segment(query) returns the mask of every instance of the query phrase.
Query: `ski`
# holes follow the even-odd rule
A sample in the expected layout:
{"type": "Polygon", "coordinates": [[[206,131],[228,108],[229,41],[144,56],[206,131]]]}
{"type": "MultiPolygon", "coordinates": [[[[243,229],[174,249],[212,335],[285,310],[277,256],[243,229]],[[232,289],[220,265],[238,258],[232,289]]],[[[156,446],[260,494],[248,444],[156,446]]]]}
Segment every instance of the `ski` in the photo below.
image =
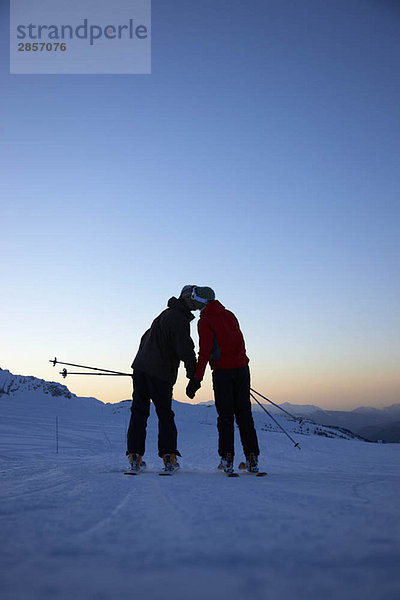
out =
{"type": "MultiPolygon", "coordinates": [[[[123,472],[123,474],[127,475],[136,476],[140,474],[140,473],[144,471],[144,469],[141,469],[137,470],[128,470],[123,472]]],[[[163,470],[158,473],[159,476],[170,476],[174,475],[175,472],[179,470],[180,469],[175,469],[171,471],[163,470]]],[[[221,473],[227,477],[235,478],[239,477],[239,473],[235,472],[229,472],[221,471],[221,473]]],[[[259,473],[250,473],[246,471],[246,473],[252,474],[260,477],[264,476],[268,474],[263,472],[259,473]]]]}
{"type": "Polygon", "coordinates": [[[260,472],[256,473],[249,471],[245,470],[244,469],[243,474],[250,475],[256,477],[264,477],[268,475],[268,473],[266,472],[260,472]]]}
{"type": "Polygon", "coordinates": [[[180,467],[178,466],[171,469],[172,468],[165,468],[161,470],[158,474],[160,475],[158,476],[171,476],[176,472],[178,471],[180,467]]]}
{"type": "Polygon", "coordinates": [[[238,467],[242,472],[258,477],[264,477],[268,475],[268,473],[267,472],[257,471],[251,471],[247,469],[246,463],[242,462],[241,462],[238,467]]]}
{"type": "Polygon", "coordinates": [[[218,470],[226,476],[229,477],[239,477],[239,474],[233,471],[233,469],[231,470],[226,470],[222,468],[219,465],[218,470]]]}
{"type": "Polygon", "coordinates": [[[133,469],[129,469],[125,471],[124,472],[125,475],[137,475],[139,474],[145,470],[145,466],[142,466],[144,467],[133,469]]]}

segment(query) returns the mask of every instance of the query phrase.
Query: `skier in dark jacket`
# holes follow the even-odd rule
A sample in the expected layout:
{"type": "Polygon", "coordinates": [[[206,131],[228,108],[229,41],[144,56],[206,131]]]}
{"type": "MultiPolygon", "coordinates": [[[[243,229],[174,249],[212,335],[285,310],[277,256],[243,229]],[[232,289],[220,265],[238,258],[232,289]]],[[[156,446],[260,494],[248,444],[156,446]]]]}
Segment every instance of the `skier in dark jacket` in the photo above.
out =
{"type": "Polygon", "coordinates": [[[191,299],[192,286],[184,286],[179,298],[172,297],[168,302],[168,307],[153,322],[150,328],[142,336],[138,352],[132,364],[133,372],[133,400],[131,410],[131,417],[127,437],[127,453],[132,471],[138,471],[144,464],[142,460],[145,450],[146,427],[150,411],[150,399],[153,400],[159,421],[158,444],[159,456],[164,459],[164,470],[171,471],[179,467],[176,457],[181,456],[177,447],[177,431],[171,406],[172,402],[172,390],[177,378],[179,363],[183,361],[188,379],[193,378],[196,367],[196,359],[193,340],[190,335],[190,322],[194,317],[190,311],[198,309],[198,303],[191,299]]]}
{"type": "Polygon", "coordinates": [[[216,409],[218,414],[218,421],[219,443],[218,449],[221,460],[219,468],[229,473],[233,471],[234,443],[234,419],[236,419],[246,460],[247,471],[258,473],[258,463],[259,447],[251,410],[250,393],[250,374],[244,339],[237,319],[234,314],[225,308],[219,301],[215,300],[215,292],[210,288],[203,288],[195,288],[192,297],[203,303],[198,323],[199,343],[199,351],[198,362],[194,377],[190,381],[187,387],[186,392],[189,398],[194,398],[195,393],[200,387],[207,363],[211,366],[216,409]]]}

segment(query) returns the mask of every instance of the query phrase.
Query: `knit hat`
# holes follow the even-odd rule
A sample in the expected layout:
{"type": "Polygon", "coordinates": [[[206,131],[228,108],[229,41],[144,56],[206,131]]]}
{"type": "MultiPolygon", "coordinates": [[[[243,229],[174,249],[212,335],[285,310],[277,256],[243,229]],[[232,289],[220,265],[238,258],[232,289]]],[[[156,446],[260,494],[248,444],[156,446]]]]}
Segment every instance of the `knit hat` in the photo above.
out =
{"type": "Polygon", "coordinates": [[[182,289],[180,294],[180,298],[184,298],[189,299],[191,298],[193,288],[197,286],[191,285],[185,285],[182,289]]]}
{"type": "Polygon", "coordinates": [[[194,287],[192,297],[194,299],[204,303],[204,304],[208,304],[207,303],[215,300],[215,292],[209,287],[194,287]]]}

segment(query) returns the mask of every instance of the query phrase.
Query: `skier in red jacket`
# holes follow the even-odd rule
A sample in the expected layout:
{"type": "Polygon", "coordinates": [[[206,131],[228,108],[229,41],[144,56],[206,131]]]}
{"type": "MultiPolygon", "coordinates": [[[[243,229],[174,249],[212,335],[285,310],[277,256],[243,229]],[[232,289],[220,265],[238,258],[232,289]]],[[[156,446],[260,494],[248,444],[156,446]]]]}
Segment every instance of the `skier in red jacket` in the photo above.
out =
{"type": "Polygon", "coordinates": [[[199,344],[198,362],[194,377],[190,379],[186,389],[187,396],[193,399],[201,384],[208,361],[211,367],[216,410],[218,414],[218,426],[219,438],[218,451],[221,458],[219,468],[229,473],[233,471],[234,443],[234,422],[235,418],[239,429],[241,441],[246,459],[246,469],[254,473],[258,473],[258,463],[259,447],[251,410],[250,393],[250,374],[244,339],[237,318],[218,301],[213,290],[207,287],[193,287],[192,298],[200,307],[200,318],[198,322],[199,344]]]}

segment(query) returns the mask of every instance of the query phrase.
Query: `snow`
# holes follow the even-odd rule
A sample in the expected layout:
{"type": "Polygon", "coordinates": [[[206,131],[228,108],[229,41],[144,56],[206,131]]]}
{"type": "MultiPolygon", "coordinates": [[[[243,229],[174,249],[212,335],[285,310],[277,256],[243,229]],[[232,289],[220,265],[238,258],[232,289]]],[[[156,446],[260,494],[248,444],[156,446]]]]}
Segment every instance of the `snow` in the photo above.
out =
{"type": "MultiPolygon", "coordinates": [[[[2,534],[0,596],[2,600],[107,600],[111,599],[180,600],[218,600],[226,596],[232,600],[375,599],[396,600],[400,597],[399,502],[399,444],[384,445],[312,435],[298,435],[288,418],[280,421],[300,443],[302,450],[295,449],[284,434],[267,430],[268,416],[255,412],[261,450],[261,467],[268,471],[268,478],[257,478],[244,474],[233,480],[217,472],[215,406],[196,406],[174,402],[183,469],[170,479],[156,476],[161,464],[156,452],[157,426],[153,409],[149,422],[146,458],[148,470],[137,477],[126,477],[122,473],[126,465],[125,432],[129,417],[130,402],[107,406],[98,401],[45,393],[43,385],[29,390],[20,382],[0,395],[0,525],[2,534]],[[59,454],[56,453],[56,416],[59,428],[59,454]]],[[[236,463],[243,459],[238,437],[236,463]]],[[[0,389],[6,373],[0,370],[0,389]]]]}

